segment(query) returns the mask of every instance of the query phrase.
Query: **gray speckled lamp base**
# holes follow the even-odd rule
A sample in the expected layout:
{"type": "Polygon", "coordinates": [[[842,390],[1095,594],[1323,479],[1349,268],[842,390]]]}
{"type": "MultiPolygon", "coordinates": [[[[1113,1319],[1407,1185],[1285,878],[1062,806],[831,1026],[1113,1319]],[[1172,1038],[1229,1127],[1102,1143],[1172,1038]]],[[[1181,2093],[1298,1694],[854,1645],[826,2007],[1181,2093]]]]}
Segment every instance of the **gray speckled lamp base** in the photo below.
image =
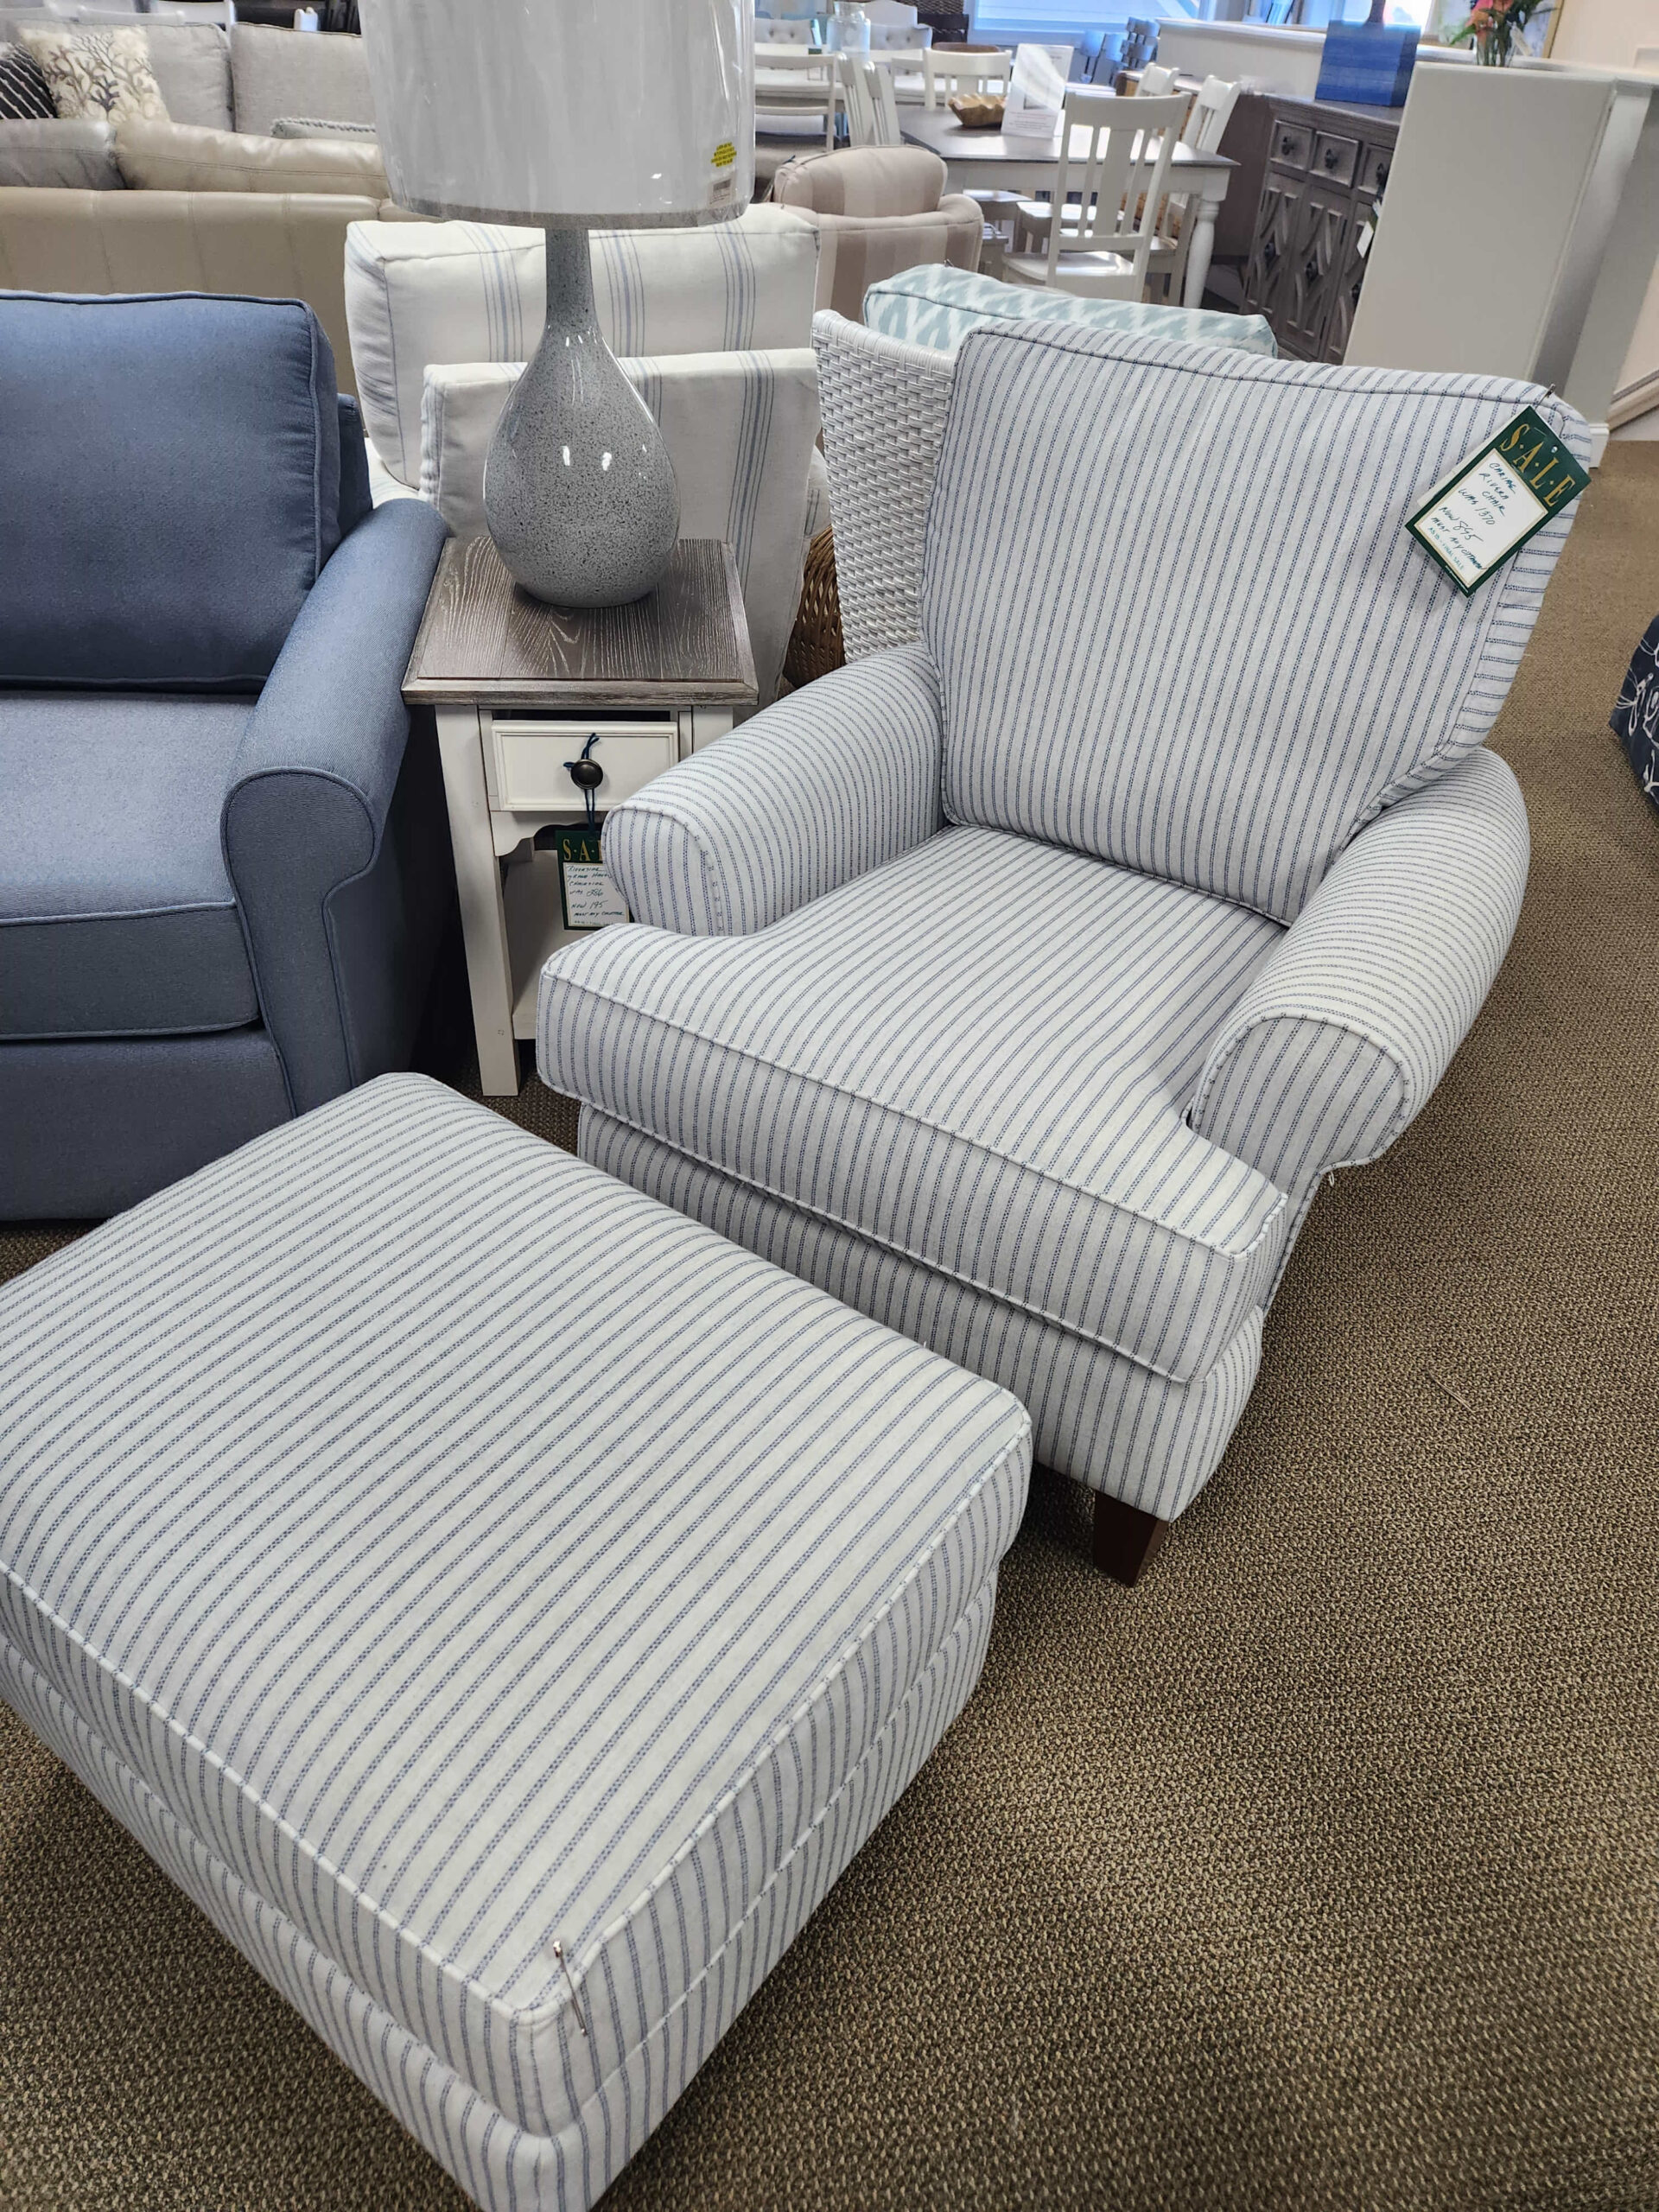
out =
{"type": "Polygon", "coordinates": [[[672,466],[656,422],[625,377],[601,332],[594,315],[588,232],[584,229],[549,229],[546,236],[547,314],[543,339],[507,403],[491,443],[485,471],[484,499],[487,527],[509,572],[526,591],[554,605],[593,608],[629,603],[651,591],[667,567],[678,531],[679,501],[672,466]]]}

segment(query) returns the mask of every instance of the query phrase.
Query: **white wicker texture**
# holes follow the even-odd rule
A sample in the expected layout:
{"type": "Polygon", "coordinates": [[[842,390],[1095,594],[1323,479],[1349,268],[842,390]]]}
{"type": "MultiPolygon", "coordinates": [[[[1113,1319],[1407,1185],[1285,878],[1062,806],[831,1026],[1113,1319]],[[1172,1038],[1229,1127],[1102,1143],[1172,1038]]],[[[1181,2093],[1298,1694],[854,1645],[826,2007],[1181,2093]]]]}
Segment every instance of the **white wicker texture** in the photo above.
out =
{"type": "Polygon", "coordinates": [[[954,359],[934,349],[893,340],[826,309],[814,315],[813,332],[843,636],[849,661],[919,639],[918,601],[928,512],[951,385],[954,359]]]}

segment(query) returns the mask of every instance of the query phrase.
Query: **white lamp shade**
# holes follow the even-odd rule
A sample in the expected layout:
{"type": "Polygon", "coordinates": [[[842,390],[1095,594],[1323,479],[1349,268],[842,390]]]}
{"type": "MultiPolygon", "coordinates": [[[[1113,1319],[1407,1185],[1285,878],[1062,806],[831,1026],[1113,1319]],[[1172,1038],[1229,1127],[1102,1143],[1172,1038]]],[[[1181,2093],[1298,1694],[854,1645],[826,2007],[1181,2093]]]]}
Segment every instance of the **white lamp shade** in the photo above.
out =
{"type": "Polygon", "coordinates": [[[360,0],[378,130],[393,199],[414,212],[558,226],[688,226],[735,217],[751,200],[753,178],[753,0],[360,0]]]}

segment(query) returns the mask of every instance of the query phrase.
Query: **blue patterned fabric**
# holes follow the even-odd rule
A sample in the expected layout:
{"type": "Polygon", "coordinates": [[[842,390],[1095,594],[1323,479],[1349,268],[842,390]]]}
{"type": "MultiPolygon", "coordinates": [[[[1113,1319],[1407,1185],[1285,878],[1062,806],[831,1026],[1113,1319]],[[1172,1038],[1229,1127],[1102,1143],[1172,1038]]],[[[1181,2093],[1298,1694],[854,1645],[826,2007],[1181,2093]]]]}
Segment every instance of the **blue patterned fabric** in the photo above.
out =
{"type": "Polygon", "coordinates": [[[661,2117],[974,1688],[990,1625],[997,1567],[1025,1504],[1031,1429],[1017,1401],[439,1085],[400,1077],[308,1115],[105,1227],[0,1293],[0,1691],[482,2204],[506,2212],[585,2212],[661,2117]]]}
{"type": "Polygon", "coordinates": [[[1656,618],[1637,648],[1609,724],[1619,738],[1644,794],[1659,808],[1659,618],[1656,618]]]}
{"type": "Polygon", "coordinates": [[[1012,321],[1076,324],[1084,327],[1236,349],[1258,355],[1276,356],[1277,345],[1267,319],[1141,302],[1087,300],[1060,292],[1012,285],[948,266],[916,266],[868,287],[864,301],[864,323],[888,337],[954,354],[971,329],[1012,321]]]}
{"type": "Polygon", "coordinates": [[[946,830],[750,935],[687,938],[646,928],[608,929],[556,953],[543,974],[537,1062],[545,1082],[732,1176],[1177,1380],[1204,1374],[1266,1297],[1282,1251],[1287,1201],[1266,1178],[1192,1132],[1185,1119],[1208,1048],[1281,932],[1243,908],[1052,847],[980,830],[946,830]]]}
{"type": "Polygon", "coordinates": [[[126,690],[257,690],[340,536],[340,426],[331,350],[315,315],[300,302],[188,295],[78,297],[0,294],[0,683],[126,690]]]}
{"type": "Polygon", "coordinates": [[[1036,329],[973,333],[959,354],[932,505],[921,605],[923,633],[940,676],[944,723],[946,817],[1032,836],[1207,891],[1288,923],[1346,843],[1384,808],[1444,773],[1483,741],[1507,692],[1573,517],[1555,517],[1484,587],[1466,600],[1402,527],[1419,496],[1529,404],[1586,462],[1589,432],[1573,410],[1537,387],[1506,379],[1273,361],[1143,339],[1036,329]],[[1123,454],[1157,454],[1156,467],[1125,467],[1123,454]]]}

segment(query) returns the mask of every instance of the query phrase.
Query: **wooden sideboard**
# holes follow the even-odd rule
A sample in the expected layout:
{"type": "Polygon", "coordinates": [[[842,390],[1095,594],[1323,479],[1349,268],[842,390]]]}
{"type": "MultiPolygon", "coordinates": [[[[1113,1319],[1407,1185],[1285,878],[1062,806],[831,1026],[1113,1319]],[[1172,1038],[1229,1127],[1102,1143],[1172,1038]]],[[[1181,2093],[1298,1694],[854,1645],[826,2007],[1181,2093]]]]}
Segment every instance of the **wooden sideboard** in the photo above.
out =
{"type": "Polygon", "coordinates": [[[1364,274],[1364,226],[1385,187],[1403,111],[1274,97],[1268,160],[1244,278],[1244,310],[1266,316],[1284,356],[1337,363],[1343,359],[1364,274]]]}

